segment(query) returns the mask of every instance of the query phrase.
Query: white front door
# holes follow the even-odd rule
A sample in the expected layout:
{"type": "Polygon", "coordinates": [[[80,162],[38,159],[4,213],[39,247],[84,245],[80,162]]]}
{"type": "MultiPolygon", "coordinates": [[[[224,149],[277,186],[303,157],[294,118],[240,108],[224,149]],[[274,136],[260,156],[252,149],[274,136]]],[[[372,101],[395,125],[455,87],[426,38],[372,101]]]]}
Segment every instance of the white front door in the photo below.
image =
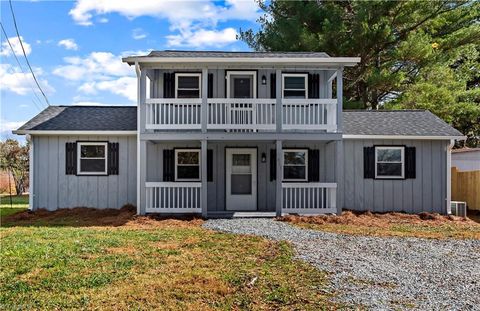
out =
{"type": "Polygon", "coordinates": [[[253,148],[226,148],[226,210],[245,211],[257,211],[257,149],[253,148]]]}

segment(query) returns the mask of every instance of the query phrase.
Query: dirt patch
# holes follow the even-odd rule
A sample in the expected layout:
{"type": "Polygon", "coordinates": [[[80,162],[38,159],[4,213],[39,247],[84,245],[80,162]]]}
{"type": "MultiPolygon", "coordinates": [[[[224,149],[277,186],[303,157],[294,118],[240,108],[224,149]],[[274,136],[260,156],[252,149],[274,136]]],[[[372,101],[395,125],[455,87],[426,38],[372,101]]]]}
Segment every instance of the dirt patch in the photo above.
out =
{"type": "Polygon", "coordinates": [[[393,212],[389,213],[380,213],[364,212],[344,211],[341,216],[333,215],[305,216],[300,216],[290,215],[279,218],[279,220],[294,223],[327,224],[359,225],[364,226],[387,227],[393,224],[426,224],[431,225],[454,224],[475,225],[476,223],[471,219],[453,216],[446,216],[434,213],[430,213],[410,214],[393,212]]]}

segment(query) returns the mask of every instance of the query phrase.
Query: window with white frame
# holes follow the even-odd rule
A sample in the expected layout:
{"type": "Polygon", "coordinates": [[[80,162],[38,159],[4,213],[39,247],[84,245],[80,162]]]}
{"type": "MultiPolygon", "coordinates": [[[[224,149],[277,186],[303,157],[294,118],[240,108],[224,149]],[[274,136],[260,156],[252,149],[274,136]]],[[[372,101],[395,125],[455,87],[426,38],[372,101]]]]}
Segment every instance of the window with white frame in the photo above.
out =
{"type": "Polygon", "coordinates": [[[200,150],[192,149],[175,149],[175,181],[200,181],[200,150]]]}
{"type": "Polygon", "coordinates": [[[308,179],[307,173],[308,163],[308,149],[290,149],[288,150],[283,150],[283,181],[307,181],[308,179]]]}
{"type": "Polygon", "coordinates": [[[77,175],[107,175],[107,150],[108,142],[77,142],[77,175]]]}
{"type": "Polygon", "coordinates": [[[176,98],[201,98],[201,73],[175,73],[175,94],[176,98]]]}
{"type": "Polygon", "coordinates": [[[308,87],[307,83],[308,79],[308,74],[295,74],[282,74],[283,79],[282,84],[282,94],[283,98],[291,98],[293,99],[298,98],[300,99],[308,97],[308,87]]]}
{"type": "Polygon", "coordinates": [[[405,164],[404,147],[400,146],[375,146],[375,178],[382,179],[399,179],[404,178],[405,164]]]}

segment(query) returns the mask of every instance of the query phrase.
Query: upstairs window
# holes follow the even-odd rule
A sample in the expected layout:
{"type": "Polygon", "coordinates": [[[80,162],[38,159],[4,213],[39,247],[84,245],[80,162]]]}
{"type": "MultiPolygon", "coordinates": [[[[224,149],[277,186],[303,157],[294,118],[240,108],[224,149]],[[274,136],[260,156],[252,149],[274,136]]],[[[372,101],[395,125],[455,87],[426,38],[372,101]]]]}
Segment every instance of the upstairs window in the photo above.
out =
{"type": "Polygon", "coordinates": [[[308,74],[283,74],[282,92],[283,98],[302,99],[307,98],[308,90],[307,82],[308,80],[308,74]]]}
{"type": "Polygon", "coordinates": [[[308,153],[308,149],[298,149],[294,150],[283,150],[283,181],[307,181],[308,153]]]}
{"type": "Polygon", "coordinates": [[[404,147],[381,146],[377,146],[375,149],[375,178],[382,179],[400,179],[404,178],[405,165],[404,147]]]}
{"type": "Polygon", "coordinates": [[[200,150],[192,149],[175,149],[175,181],[200,181],[200,150]]]}
{"type": "Polygon", "coordinates": [[[176,98],[201,98],[201,73],[175,73],[175,92],[176,98]]]}
{"type": "Polygon", "coordinates": [[[77,145],[78,150],[77,151],[78,158],[77,159],[77,169],[78,175],[107,175],[107,149],[108,143],[92,142],[78,142],[77,145]]]}

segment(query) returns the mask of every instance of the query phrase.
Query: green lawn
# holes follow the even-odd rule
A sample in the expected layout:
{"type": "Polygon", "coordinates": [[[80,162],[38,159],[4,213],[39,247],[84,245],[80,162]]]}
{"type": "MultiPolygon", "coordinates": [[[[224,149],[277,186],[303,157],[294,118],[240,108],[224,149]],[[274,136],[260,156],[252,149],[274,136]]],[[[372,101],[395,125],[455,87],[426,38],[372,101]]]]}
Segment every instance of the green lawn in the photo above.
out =
{"type": "Polygon", "coordinates": [[[24,195],[12,196],[12,200],[10,202],[10,197],[11,196],[2,194],[1,196],[0,194],[0,217],[5,217],[23,210],[27,209],[29,204],[29,200],[28,195],[24,195]]]}
{"type": "Polygon", "coordinates": [[[288,244],[268,241],[262,238],[218,233],[202,229],[200,220],[185,221],[175,220],[158,221],[143,217],[133,219],[121,227],[101,226],[50,226],[43,221],[42,226],[8,222],[8,216],[5,223],[7,227],[0,228],[1,245],[0,256],[0,310],[35,309],[117,309],[224,310],[236,309],[289,310],[315,310],[336,308],[329,301],[332,294],[323,292],[327,280],[325,274],[302,262],[293,259],[292,248],[288,244]]]}

